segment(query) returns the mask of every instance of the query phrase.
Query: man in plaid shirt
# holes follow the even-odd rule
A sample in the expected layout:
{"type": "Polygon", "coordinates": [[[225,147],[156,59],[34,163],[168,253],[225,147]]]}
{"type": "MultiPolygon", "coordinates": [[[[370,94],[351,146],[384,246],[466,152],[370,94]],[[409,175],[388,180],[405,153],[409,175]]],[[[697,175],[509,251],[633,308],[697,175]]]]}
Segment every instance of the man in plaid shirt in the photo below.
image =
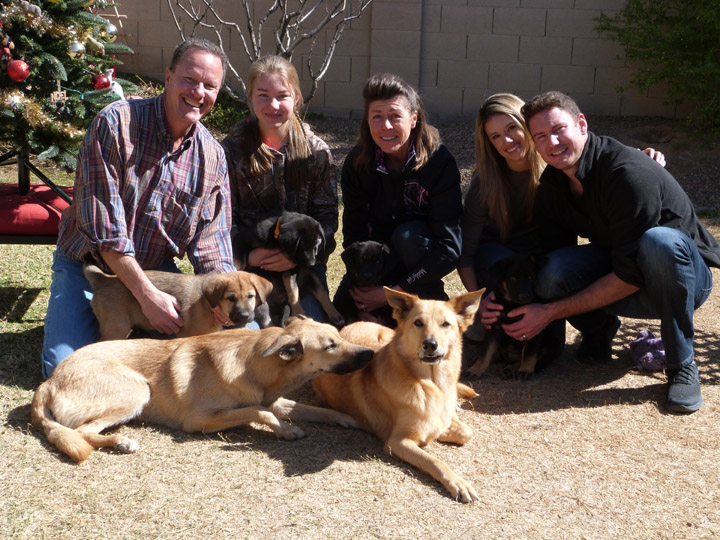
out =
{"type": "Polygon", "coordinates": [[[158,331],[172,335],[181,328],[180,306],[175,298],[157,289],[147,278],[144,269],[178,271],[173,258],[187,255],[196,273],[234,271],[230,240],[231,212],[226,160],[221,146],[198,120],[212,109],[224,79],[226,59],[221,49],[207,40],[194,38],[181,43],[175,50],[170,66],[166,71],[164,92],[156,98],[115,102],[102,110],[88,129],[80,150],[74,189],[74,203],[63,214],[54,260],[51,290],[45,322],[45,338],[42,355],[42,373],[48,378],[57,364],[75,350],[98,339],[98,325],[91,308],[92,288],[83,275],[83,262],[91,259],[119,277],[138,301],[149,320],[158,331]]]}

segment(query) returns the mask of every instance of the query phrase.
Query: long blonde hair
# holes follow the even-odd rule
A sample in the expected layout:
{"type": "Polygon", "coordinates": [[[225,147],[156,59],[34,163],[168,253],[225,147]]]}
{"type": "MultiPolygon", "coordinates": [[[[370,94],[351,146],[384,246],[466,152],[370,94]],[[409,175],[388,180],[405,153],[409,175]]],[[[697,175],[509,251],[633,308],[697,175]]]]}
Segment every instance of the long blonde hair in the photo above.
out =
{"type": "MultiPolygon", "coordinates": [[[[247,82],[248,103],[251,104],[251,97],[259,78],[270,73],[279,75],[291,90],[297,100],[288,130],[286,173],[290,189],[296,189],[303,185],[310,175],[309,162],[312,158],[312,152],[308,141],[300,114],[304,105],[297,72],[294,66],[286,59],[276,55],[269,55],[256,60],[250,67],[247,82]]],[[[272,167],[273,154],[263,145],[257,117],[255,115],[248,123],[242,123],[239,127],[243,132],[241,139],[241,154],[246,162],[250,174],[255,177],[267,173],[272,167]]]]}
{"type": "Polygon", "coordinates": [[[489,97],[481,107],[477,115],[474,134],[476,162],[475,169],[481,202],[488,210],[489,215],[497,225],[502,240],[507,241],[511,234],[512,219],[510,186],[507,179],[510,171],[506,161],[493,146],[484,130],[485,124],[492,115],[499,114],[508,115],[524,130],[530,168],[531,181],[527,184],[525,198],[526,206],[524,214],[527,222],[532,221],[534,201],[539,179],[546,165],[535,149],[521,113],[524,102],[514,94],[500,93],[489,97]]]}

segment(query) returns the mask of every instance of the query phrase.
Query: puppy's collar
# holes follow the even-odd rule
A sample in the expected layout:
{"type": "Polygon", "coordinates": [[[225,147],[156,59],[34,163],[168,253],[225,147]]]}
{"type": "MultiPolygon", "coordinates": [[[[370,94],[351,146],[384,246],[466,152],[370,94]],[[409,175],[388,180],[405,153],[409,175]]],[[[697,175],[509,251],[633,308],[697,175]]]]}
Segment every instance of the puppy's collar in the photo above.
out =
{"type": "Polygon", "coordinates": [[[280,219],[278,219],[274,231],[274,238],[277,239],[278,239],[280,232],[280,219]]]}

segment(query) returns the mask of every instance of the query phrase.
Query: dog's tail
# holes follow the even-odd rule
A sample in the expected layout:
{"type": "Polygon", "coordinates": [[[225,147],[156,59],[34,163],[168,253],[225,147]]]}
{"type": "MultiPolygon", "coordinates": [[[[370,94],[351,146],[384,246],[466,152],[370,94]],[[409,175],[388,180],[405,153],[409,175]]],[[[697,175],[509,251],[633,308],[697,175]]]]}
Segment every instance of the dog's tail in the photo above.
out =
{"type": "Polygon", "coordinates": [[[77,431],[67,427],[55,421],[48,405],[48,401],[52,390],[47,384],[41,384],[34,396],[31,406],[31,420],[34,427],[43,432],[50,443],[77,462],[81,462],[88,458],[95,448],[77,431]]]}
{"type": "Polygon", "coordinates": [[[472,399],[478,396],[477,392],[471,387],[462,383],[458,382],[456,386],[458,396],[462,398],[468,399],[472,399]]]}

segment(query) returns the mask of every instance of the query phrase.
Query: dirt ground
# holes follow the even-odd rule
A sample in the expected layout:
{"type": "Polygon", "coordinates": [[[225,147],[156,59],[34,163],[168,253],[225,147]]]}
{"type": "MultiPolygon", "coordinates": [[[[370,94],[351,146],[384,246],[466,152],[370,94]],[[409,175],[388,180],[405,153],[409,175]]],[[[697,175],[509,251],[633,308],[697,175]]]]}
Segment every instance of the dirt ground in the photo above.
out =
{"type": "MultiPolygon", "coordinates": [[[[52,250],[50,246],[0,246],[0,537],[17,539],[279,538],[400,539],[708,539],[720,537],[720,364],[719,294],[717,288],[696,315],[696,356],[700,366],[705,407],[690,416],[668,415],[663,409],[665,375],[632,370],[627,347],[643,328],[659,333],[656,322],[626,319],[614,343],[614,360],[606,366],[587,367],[574,362],[576,336],[569,330],[566,354],[526,383],[501,377],[496,365],[474,386],[480,397],[460,403],[459,417],[472,427],[474,438],[462,448],[434,443],[427,448],[475,485],[481,500],[472,506],[454,502],[437,482],[383,451],[381,442],[363,431],[302,423],[307,439],[280,442],[269,431],[249,426],[218,434],[186,434],[134,423],[117,429],[140,443],[140,452],[130,455],[100,450],[79,466],[60,455],[29,423],[29,403],[40,380],[39,356],[52,250]]],[[[668,155],[668,168],[678,177],[697,205],[718,212],[718,153],[690,147],[664,122],[628,118],[607,124],[634,146],[654,145],[668,155]]],[[[314,123],[341,163],[353,139],[358,123],[323,118],[314,123]]],[[[438,126],[468,180],[472,164],[472,133],[469,125],[438,126]]],[[[293,395],[303,402],[318,403],[307,386],[293,395]]],[[[456,279],[449,288],[460,293],[456,279]]]]}

